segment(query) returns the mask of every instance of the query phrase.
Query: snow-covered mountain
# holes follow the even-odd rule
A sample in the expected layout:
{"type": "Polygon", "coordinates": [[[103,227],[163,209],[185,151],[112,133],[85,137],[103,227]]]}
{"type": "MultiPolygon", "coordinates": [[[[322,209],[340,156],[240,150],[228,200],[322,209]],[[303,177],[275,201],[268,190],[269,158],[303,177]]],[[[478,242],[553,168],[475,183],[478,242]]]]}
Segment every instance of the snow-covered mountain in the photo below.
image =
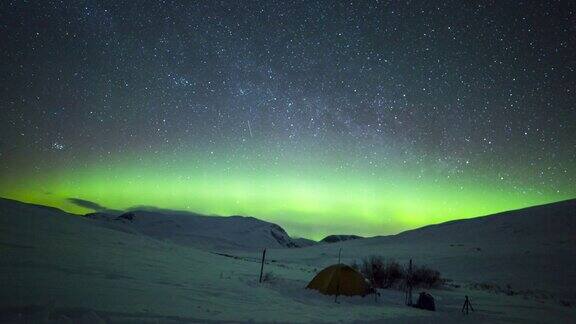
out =
{"type": "MultiPolygon", "coordinates": [[[[338,244],[319,244],[299,249],[276,248],[267,250],[264,272],[272,272],[271,281],[259,283],[261,253],[252,249],[241,249],[234,252],[219,253],[173,242],[141,232],[140,228],[147,230],[153,219],[167,220],[158,215],[138,223],[147,214],[137,212],[123,216],[93,215],[97,220],[66,213],[57,209],[0,198],[0,323],[93,323],[282,322],[451,323],[461,323],[464,319],[461,310],[464,295],[470,296],[476,311],[465,318],[468,323],[570,323],[576,318],[576,297],[572,289],[576,285],[575,200],[474,219],[450,222],[390,236],[345,241],[338,244]],[[340,247],[344,264],[375,253],[404,263],[411,259],[417,264],[425,264],[440,271],[443,277],[453,279],[449,287],[429,291],[436,299],[437,312],[428,312],[404,306],[404,293],[396,290],[381,290],[379,299],[340,296],[336,305],[333,298],[304,288],[320,269],[337,262],[340,247]]],[[[181,224],[179,218],[168,217],[172,222],[169,228],[181,224]]]]}
{"type": "Polygon", "coordinates": [[[338,242],[352,240],[359,239],[363,238],[361,236],[353,235],[344,235],[340,234],[342,235],[331,235],[327,236],[320,241],[320,242],[325,243],[333,243],[338,242]]]}
{"type": "Polygon", "coordinates": [[[213,216],[208,216],[187,212],[155,209],[157,210],[135,210],[119,215],[115,214],[97,213],[85,215],[97,225],[130,233],[138,233],[162,240],[168,240],[174,243],[206,249],[225,250],[244,249],[281,248],[301,247],[299,243],[292,239],[283,228],[275,224],[263,221],[252,217],[234,216],[227,217],[213,216]]]}

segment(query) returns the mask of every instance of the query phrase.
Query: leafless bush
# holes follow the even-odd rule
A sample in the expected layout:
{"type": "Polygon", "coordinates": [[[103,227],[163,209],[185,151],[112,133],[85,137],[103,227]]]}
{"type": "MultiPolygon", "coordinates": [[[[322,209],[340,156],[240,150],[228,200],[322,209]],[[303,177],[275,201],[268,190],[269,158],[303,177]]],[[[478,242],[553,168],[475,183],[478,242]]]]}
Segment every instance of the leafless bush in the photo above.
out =
{"type": "Polygon", "coordinates": [[[393,259],[386,260],[380,256],[371,256],[363,259],[359,264],[356,260],[350,265],[363,274],[371,283],[374,288],[392,288],[400,285],[405,286],[410,285],[413,287],[421,287],[429,289],[442,285],[442,279],[439,271],[434,270],[426,266],[412,266],[411,270],[401,265],[393,259]]]}
{"type": "Polygon", "coordinates": [[[372,284],[376,288],[390,288],[402,278],[402,268],[399,263],[392,259],[386,260],[379,256],[371,256],[362,260],[360,264],[354,262],[352,266],[359,270],[372,284]]]}
{"type": "Polygon", "coordinates": [[[428,289],[440,286],[442,283],[440,272],[432,269],[426,266],[415,266],[412,273],[412,281],[413,287],[423,287],[428,289]]]}

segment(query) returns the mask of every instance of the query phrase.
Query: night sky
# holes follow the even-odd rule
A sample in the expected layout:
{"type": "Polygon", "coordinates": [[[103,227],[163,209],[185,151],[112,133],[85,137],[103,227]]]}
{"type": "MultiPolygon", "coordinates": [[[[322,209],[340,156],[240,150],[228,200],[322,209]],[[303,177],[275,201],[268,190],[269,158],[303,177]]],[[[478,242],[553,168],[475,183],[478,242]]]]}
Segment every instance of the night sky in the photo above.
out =
{"type": "Polygon", "coordinates": [[[576,197],[576,1],[253,1],[1,1],[0,6],[0,196],[59,207],[71,212],[150,206],[224,215],[245,214],[280,224],[292,235],[316,238],[335,233],[367,235],[387,234],[436,222],[475,216],[576,197]]]}

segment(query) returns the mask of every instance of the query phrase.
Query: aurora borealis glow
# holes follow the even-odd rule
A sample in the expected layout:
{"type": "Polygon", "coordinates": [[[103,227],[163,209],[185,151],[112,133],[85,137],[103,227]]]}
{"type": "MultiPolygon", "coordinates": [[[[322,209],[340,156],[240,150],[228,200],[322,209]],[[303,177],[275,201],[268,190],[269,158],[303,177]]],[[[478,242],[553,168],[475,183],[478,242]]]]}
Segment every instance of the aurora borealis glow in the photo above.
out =
{"type": "Polygon", "coordinates": [[[0,196],[59,207],[71,212],[84,213],[92,211],[67,200],[81,198],[112,209],[149,206],[224,215],[243,214],[278,223],[292,235],[319,238],[327,234],[380,235],[456,218],[469,217],[576,197],[576,80],[574,4],[567,0],[549,3],[494,2],[480,3],[442,2],[359,2],[307,1],[138,3],[114,1],[11,3],[0,3],[1,44],[0,196]]]}

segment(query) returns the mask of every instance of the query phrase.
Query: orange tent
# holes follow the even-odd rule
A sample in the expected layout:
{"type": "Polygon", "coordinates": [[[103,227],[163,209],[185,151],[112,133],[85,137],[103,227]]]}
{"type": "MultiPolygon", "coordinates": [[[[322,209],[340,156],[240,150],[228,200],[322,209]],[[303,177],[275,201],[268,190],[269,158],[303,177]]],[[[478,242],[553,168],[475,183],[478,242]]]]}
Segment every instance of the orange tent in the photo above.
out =
{"type": "Polygon", "coordinates": [[[305,288],[318,290],[320,293],[328,295],[344,295],[348,296],[359,295],[363,296],[371,292],[369,285],[365,280],[361,273],[349,266],[344,264],[335,264],[324,269],[315,276],[305,288]]]}

